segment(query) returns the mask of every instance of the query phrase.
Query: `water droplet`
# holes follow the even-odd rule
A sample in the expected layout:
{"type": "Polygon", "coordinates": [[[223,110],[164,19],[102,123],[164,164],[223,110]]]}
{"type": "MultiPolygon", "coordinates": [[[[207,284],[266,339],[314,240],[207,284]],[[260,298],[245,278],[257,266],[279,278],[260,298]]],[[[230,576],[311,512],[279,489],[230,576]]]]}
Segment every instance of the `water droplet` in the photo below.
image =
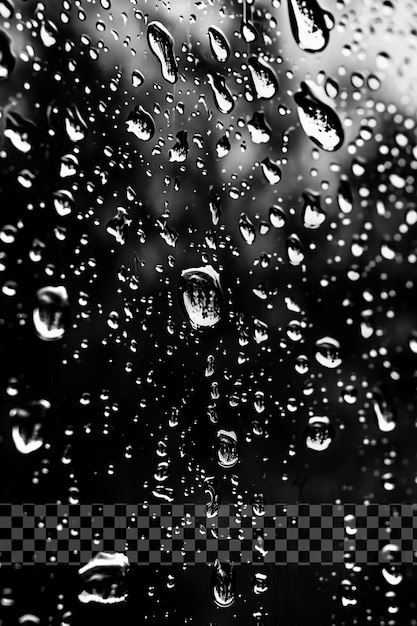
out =
{"type": "Polygon", "coordinates": [[[155,132],[155,124],[152,116],[140,105],[138,105],[131,111],[126,120],[127,127],[127,131],[133,133],[139,140],[147,141],[151,139],[155,132]]]}
{"type": "Polygon", "coordinates": [[[239,229],[242,236],[245,242],[249,245],[253,243],[256,237],[256,232],[254,227],[250,219],[245,215],[247,214],[242,213],[239,220],[239,229]]]}
{"type": "Polygon", "coordinates": [[[252,588],[253,592],[257,595],[263,594],[269,590],[269,582],[267,574],[260,572],[256,572],[252,579],[252,588]]]}
{"type": "Polygon", "coordinates": [[[281,179],[281,171],[279,166],[268,157],[266,157],[261,163],[262,170],[265,177],[269,184],[274,185],[279,183],[281,179]]]}
{"type": "Polygon", "coordinates": [[[169,162],[182,162],[186,160],[189,148],[187,137],[187,131],[180,130],[176,135],[177,140],[173,148],[169,152],[169,162]]]}
{"type": "Polygon", "coordinates": [[[126,243],[128,236],[128,230],[132,220],[130,219],[126,210],[122,207],[117,207],[117,214],[107,222],[106,229],[107,233],[113,236],[119,245],[123,245],[126,243]]]}
{"type": "Polygon", "coordinates": [[[149,47],[160,63],[162,75],[166,81],[173,84],[177,81],[178,75],[178,67],[174,52],[174,39],[165,26],[158,21],[153,21],[148,24],[147,33],[147,38],[149,47]]]}
{"type": "Polygon", "coordinates": [[[392,586],[396,586],[400,584],[403,579],[403,575],[399,566],[397,565],[391,565],[382,567],[382,575],[386,582],[392,586]]]}
{"type": "Polygon", "coordinates": [[[36,332],[40,339],[47,341],[54,341],[62,339],[69,326],[70,318],[70,310],[67,291],[65,287],[61,286],[57,287],[46,287],[37,291],[37,305],[33,312],[33,321],[36,332]]]}
{"type": "Polygon", "coordinates": [[[55,24],[51,20],[42,21],[40,32],[40,36],[43,43],[47,47],[51,47],[57,43],[58,30],[55,24]]]}
{"type": "Polygon", "coordinates": [[[331,369],[339,367],[342,362],[340,355],[340,345],[338,341],[333,338],[327,336],[316,341],[315,348],[315,357],[318,363],[323,366],[331,369]]]}
{"type": "Polygon", "coordinates": [[[256,94],[258,99],[269,99],[274,97],[278,89],[278,81],[274,71],[268,63],[262,59],[251,57],[248,61],[248,65],[256,94]]]}
{"type": "Polygon", "coordinates": [[[344,213],[347,214],[351,212],[353,207],[353,198],[351,189],[349,181],[346,176],[342,176],[340,182],[337,194],[337,199],[340,210],[344,213]]]}
{"type": "Polygon", "coordinates": [[[303,193],[304,204],[302,214],[303,223],[304,227],[311,229],[317,229],[323,224],[326,218],[326,214],[321,207],[320,200],[320,195],[312,192],[303,193]]]}
{"type": "Polygon", "coordinates": [[[333,16],[329,12],[322,10],[316,0],[288,0],[288,4],[291,27],[294,38],[298,46],[303,50],[307,52],[318,52],[322,50],[327,46],[329,39],[329,31],[333,28],[334,24],[333,16]]]}
{"type": "Polygon", "coordinates": [[[235,466],[239,459],[239,453],[237,441],[237,436],[235,431],[219,430],[217,434],[218,442],[217,459],[219,466],[225,469],[229,469],[235,466]]]}
{"type": "Polygon", "coordinates": [[[252,140],[255,144],[259,144],[266,143],[270,141],[272,135],[272,131],[270,127],[266,121],[263,112],[258,111],[253,114],[252,118],[248,121],[247,126],[252,140]]]}
{"type": "Polygon", "coordinates": [[[142,85],[143,84],[145,79],[143,73],[136,69],[132,71],[132,86],[136,88],[142,85]]]}
{"type": "Polygon", "coordinates": [[[193,268],[183,270],[181,276],[178,286],[178,290],[179,300],[184,313],[192,328],[196,329],[213,328],[221,321],[224,311],[224,300],[220,282],[220,277],[217,271],[211,266],[193,268]]]}
{"type": "Polygon", "coordinates": [[[58,190],[53,193],[54,201],[54,207],[56,211],[59,216],[64,217],[70,214],[74,206],[75,201],[74,197],[70,191],[63,189],[62,190],[58,190]]]}
{"type": "Polygon", "coordinates": [[[65,108],[64,119],[65,129],[68,136],[70,140],[74,142],[78,142],[82,140],[86,137],[88,128],[86,123],[79,112],[78,107],[74,104],[69,105],[71,106],[65,108]]]}
{"type": "Polygon", "coordinates": [[[9,414],[11,419],[12,438],[16,448],[21,454],[28,454],[40,449],[43,445],[43,429],[45,418],[51,407],[50,403],[46,400],[41,400],[28,403],[24,406],[11,409],[9,414]]]}
{"type": "Polygon", "coordinates": [[[213,56],[217,61],[223,63],[227,61],[230,55],[230,46],[226,37],[222,31],[218,28],[211,26],[208,30],[210,46],[213,56]]]}
{"type": "Polygon", "coordinates": [[[0,80],[4,80],[8,78],[14,70],[15,64],[15,58],[11,50],[11,41],[7,34],[0,30],[0,80]]]}
{"type": "Polygon", "coordinates": [[[329,418],[324,416],[315,416],[310,418],[304,432],[304,441],[307,448],[314,451],[319,452],[327,450],[333,441],[335,436],[335,432],[333,427],[330,422],[329,418]]]}
{"type": "Polygon", "coordinates": [[[124,602],[127,598],[127,592],[125,588],[125,577],[129,567],[129,562],[127,557],[121,553],[110,553],[100,552],[95,556],[84,566],[79,569],[79,575],[81,576],[86,587],[78,596],[79,601],[83,603],[89,603],[91,602],[109,605],[124,602]]]}
{"type": "Polygon", "coordinates": [[[386,396],[379,387],[375,386],[372,391],[372,402],[375,416],[378,427],[381,432],[390,432],[396,428],[396,413],[392,404],[388,402],[386,396]]]}
{"type": "Polygon", "coordinates": [[[224,135],[224,136],[220,138],[216,144],[216,150],[218,158],[222,158],[228,154],[230,150],[231,146],[227,135],[224,135]]]}
{"type": "Polygon", "coordinates": [[[357,603],[357,587],[348,579],[343,579],[339,585],[338,590],[338,594],[342,604],[345,607],[350,605],[355,606],[357,603]]]}
{"type": "Polygon", "coordinates": [[[297,110],[301,126],[308,137],[317,145],[324,150],[329,151],[334,151],[342,146],[344,139],[344,132],[339,118],[336,113],[332,108],[315,97],[305,82],[301,82],[301,90],[294,95],[294,99],[297,105],[297,110]]]}
{"type": "Polygon", "coordinates": [[[226,84],[225,78],[220,74],[216,73],[214,74],[208,73],[207,78],[212,90],[213,95],[216,106],[221,113],[226,114],[230,113],[234,107],[234,102],[233,97],[226,84]]]}
{"type": "Polygon", "coordinates": [[[18,113],[13,111],[8,111],[6,118],[6,126],[4,132],[4,136],[8,138],[16,149],[24,153],[28,153],[33,147],[36,126],[32,122],[26,119],[18,113]]]}
{"type": "Polygon", "coordinates": [[[222,563],[217,559],[216,559],[211,579],[211,594],[215,604],[221,608],[226,608],[231,606],[235,599],[235,589],[233,564],[229,563],[222,563]]]}
{"type": "Polygon", "coordinates": [[[286,244],[286,250],[288,259],[291,265],[296,266],[301,265],[303,262],[305,257],[304,250],[299,238],[296,234],[293,234],[288,237],[286,244]]]}
{"type": "Polygon", "coordinates": [[[275,228],[283,228],[286,223],[286,216],[282,208],[276,205],[272,205],[269,210],[269,218],[271,225],[275,228]]]}

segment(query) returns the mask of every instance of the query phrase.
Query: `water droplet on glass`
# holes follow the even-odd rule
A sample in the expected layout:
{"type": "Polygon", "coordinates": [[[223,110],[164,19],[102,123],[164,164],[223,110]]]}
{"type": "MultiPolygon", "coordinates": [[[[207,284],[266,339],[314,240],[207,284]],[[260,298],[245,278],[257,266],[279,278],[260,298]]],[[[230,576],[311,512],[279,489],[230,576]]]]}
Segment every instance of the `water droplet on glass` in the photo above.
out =
{"type": "Polygon", "coordinates": [[[4,130],[4,136],[8,138],[16,149],[23,153],[27,153],[32,149],[34,141],[34,136],[36,127],[32,122],[26,119],[18,113],[13,111],[8,111],[6,118],[6,126],[4,130]]]}
{"type": "Polygon", "coordinates": [[[401,569],[398,565],[390,565],[382,567],[382,575],[385,580],[388,584],[392,586],[396,586],[400,584],[403,579],[403,575],[401,569]]]}
{"type": "Polygon", "coordinates": [[[334,151],[342,146],[344,139],[344,132],[339,118],[336,113],[332,108],[315,97],[305,82],[301,82],[301,90],[294,95],[294,99],[297,105],[297,110],[301,126],[308,137],[317,145],[324,150],[329,151],[334,151]]]}
{"type": "Polygon", "coordinates": [[[357,603],[357,587],[348,579],[343,579],[339,585],[338,590],[338,594],[343,607],[345,607],[350,605],[355,606],[357,603]]]}
{"type": "Polygon", "coordinates": [[[262,170],[265,178],[271,186],[279,183],[281,179],[281,170],[279,166],[268,157],[266,157],[261,163],[262,170]]]}
{"type": "Polygon", "coordinates": [[[299,238],[296,234],[293,234],[288,237],[286,244],[286,250],[288,259],[291,265],[297,266],[303,263],[305,257],[304,250],[299,238]]]}
{"type": "Polygon", "coordinates": [[[243,239],[249,246],[253,243],[256,237],[256,232],[254,227],[250,219],[243,213],[242,213],[239,220],[239,229],[243,239]]]}
{"type": "Polygon", "coordinates": [[[333,16],[329,12],[322,10],[316,0],[288,0],[288,4],[291,27],[294,38],[298,46],[303,50],[307,52],[318,52],[322,50],[327,46],[329,39],[329,31],[333,28],[334,24],[333,16]]]}
{"type": "Polygon", "coordinates": [[[43,341],[54,341],[62,339],[69,326],[70,320],[70,309],[68,299],[68,294],[66,288],[62,286],[54,287],[44,287],[36,292],[37,304],[33,312],[33,321],[36,333],[43,341]]]}
{"type": "Polygon", "coordinates": [[[182,162],[186,160],[188,152],[189,147],[187,139],[187,131],[181,130],[176,135],[177,140],[173,148],[169,152],[169,162],[182,162]]]}
{"type": "Polygon", "coordinates": [[[186,318],[194,329],[214,328],[221,321],[224,311],[224,301],[223,294],[220,283],[220,277],[218,272],[211,266],[193,268],[183,270],[178,285],[178,293],[180,303],[186,318]]]}
{"type": "Polygon", "coordinates": [[[327,450],[333,441],[335,436],[335,432],[333,427],[330,422],[329,418],[324,416],[315,416],[310,418],[304,432],[304,441],[307,449],[319,452],[327,450]]]}
{"type": "Polygon", "coordinates": [[[269,582],[267,574],[260,572],[256,572],[252,579],[252,588],[253,592],[257,595],[263,594],[269,590],[269,582]]]}
{"type": "Polygon", "coordinates": [[[216,74],[208,73],[207,78],[212,90],[213,95],[216,106],[221,113],[226,114],[230,113],[234,107],[234,102],[233,97],[226,84],[225,78],[221,74],[215,73],[216,74]]]}
{"type": "Polygon", "coordinates": [[[173,84],[177,81],[178,75],[178,67],[174,52],[174,39],[165,26],[158,21],[153,21],[148,24],[147,33],[147,38],[149,47],[160,63],[162,76],[168,82],[173,84]]]}
{"type": "Polygon", "coordinates": [[[51,47],[57,43],[58,30],[55,24],[51,20],[42,21],[40,32],[40,36],[43,43],[47,47],[51,47]]]}
{"type": "Polygon", "coordinates": [[[128,229],[132,221],[129,217],[127,211],[122,207],[117,207],[117,214],[107,222],[106,229],[107,233],[113,236],[119,245],[123,245],[126,243],[128,236],[128,229]]]}
{"type": "Polygon", "coordinates": [[[333,338],[327,336],[316,341],[315,348],[315,357],[318,363],[323,366],[331,369],[339,367],[342,362],[340,355],[340,345],[338,341],[333,338]]]}
{"type": "Polygon", "coordinates": [[[0,80],[4,80],[8,78],[13,71],[15,66],[15,58],[11,50],[11,41],[7,34],[0,30],[0,80]]]}
{"type": "Polygon", "coordinates": [[[271,138],[272,131],[265,119],[264,112],[258,111],[253,114],[252,118],[248,121],[247,125],[252,141],[256,144],[260,144],[269,142],[271,138]]]}
{"type": "Polygon", "coordinates": [[[326,218],[326,214],[321,207],[320,200],[320,195],[312,192],[303,193],[304,204],[302,214],[303,223],[304,227],[311,229],[317,229],[323,224],[326,218]]]}
{"type": "Polygon", "coordinates": [[[226,37],[222,31],[218,28],[211,26],[208,30],[210,46],[213,56],[216,60],[223,63],[227,61],[230,55],[230,46],[226,37]]]}
{"type": "Polygon", "coordinates": [[[396,428],[396,413],[394,407],[387,399],[381,389],[375,386],[372,391],[372,402],[377,425],[381,432],[390,432],[396,428]]]}
{"type": "Polygon", "coordinates": [[[41,400],[28,403],[21,407],[17,407],[10,410],[12,438],[16,448],[21,454],[28,454],[40,449],[43,445],[43,429],[45,418],[51,407],[50,403],[46,400],[41,400]]]}
{"type": "Polygon", "coordinates": [[[286,216],[282,208],[276,205],[272,205],[269,210],[269,218],[271,225],[275,228],[283,228],[286,223],[286,216]]]}
{"type": "Polygon", "coordinates": [[[239,453],[237,441],[237,436],[235,431],[219,430],[217,434],[218,441],[217,460],[221,468],[229,469],[235,466],[239,459],[239,453]]]}
{"type": "Polygon", "coordinates": [[[337,194],[337,201],[340,209],[343,213],[347,214],[351,212],[353,207],[353,198],[351,189],[349,181],[346,176],[342,176],[340,182],[337,194]]]}
{"type": "Polygon", "coordinates": [[[133,69],[131,80],[132,78],[132,86],[136,88],[142,85],[143,84],[145,79],[143,73],[136,69],[134,71],[133,69]]]}
{"type": "Polygon", "coordinates": [[[227,135],[222,135],[224,136],[220,138],[216,144],[216,150],[218,158],[222,158],[228,154],[230,150],[231,146],[227,135]]]}
{"type": "Polygon", "coordinates": [[[82,117],[78,108],[75,104],[72,104],[68,107],[66,107],[64,117],[65,130],[70,140],[74,142],[78,142],[84,139],[87,133],[88,128],[86,122],[82,117]]]}
{"type": "Polygon", "coordinates": [[[79,569],[79,574],[83,581],[86,588],[79,594],[78,598],[81,603],[88,603],[92,602],[109,605],[124,602],[127,598],[127,592],[125,586],[125,579],[129,566],[128,558],[123,553],[110,553],[100,552],[95,556],[84,566],[79,569]]]}
{"type": "Polygon", "coordinates": [[[274,97],[278,89],[278,81],[274,71],[268,63],[262,59],[251,57],[248,61],[248,65],[256,94],[258,99],[269,99],[274,97]]]}
{"type": "Polygon", "coordinates": [[[217,559],[216,559],[211,579],[211,594],[215,604],[221,608],[226,608],[231,606],[235,599],[235,588],[233,564],[229,563],[222,563],[217,559]]]}
{"type": "Polygon", "coordinates": [[[127,127],[127,131],[133,133],[139,140],[147,141],[151,139],[155,132],[155,124],[152,116],[140,105],[138,105],[130,112],[126,120],[127,127]]]}

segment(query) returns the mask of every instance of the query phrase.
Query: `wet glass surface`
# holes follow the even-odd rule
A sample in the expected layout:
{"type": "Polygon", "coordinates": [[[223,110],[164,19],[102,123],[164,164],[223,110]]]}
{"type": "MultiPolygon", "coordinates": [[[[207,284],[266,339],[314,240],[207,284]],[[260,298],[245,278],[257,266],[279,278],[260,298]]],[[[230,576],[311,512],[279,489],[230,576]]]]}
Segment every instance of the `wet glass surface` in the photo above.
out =
{"type": "MultiPolygon", "coordinates": [[[[0,0],[0,202],[1,464],[0,503],[110,503],[208,504],[208,514],[215,518],[220,504],[279,503],[416,503],[416,394],[417,360],[416,286],[416,32],[417,8],[412,0],[153,0],[0,0]]],[[[218,561],[198,565],[128,566],[122,553],[100,555],[82,566],[1,566],[0,607],[2,624],[90,624],[93,620],[145,624],[415,624],[415,568],[354,565],[234,565],[218,561]]]]}

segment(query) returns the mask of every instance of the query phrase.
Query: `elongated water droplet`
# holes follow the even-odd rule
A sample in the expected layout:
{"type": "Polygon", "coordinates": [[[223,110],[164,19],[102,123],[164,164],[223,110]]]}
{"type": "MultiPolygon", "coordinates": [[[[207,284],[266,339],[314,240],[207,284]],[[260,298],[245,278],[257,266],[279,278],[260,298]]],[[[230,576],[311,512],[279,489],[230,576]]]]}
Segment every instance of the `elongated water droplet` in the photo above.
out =
{"type": "Polygon", "coordinates": [[[110,553],[100,552],[94,557],[84,566],[79,569],[79,574],[83,580],[86,589],[81,592],[78,597],[79,601],[83,603],[89,603],[91,602],[109,605],[124,602],[127,598],[127,592],[125,588],[125,577],[129,567],[129,560],[123,553],[110,553]]]}
{"type": "Polygon", "coordinates": [[[301,126],[308,137],[317,145],[324,150],[329,151],[334,151],[342,146],[344,139],[344,132],[340,120],[336,113],[332,108],[315,97],[305,82],[301,82],[301,90],[294,95],[294,99],[297,105],[297,110],[301,126]]]}
{"type": "Polygon", "coordinates": [[[54,341],[62,339],[69,326],[70,318],[70,309],[68,299],[68,294],[66,288],[62,286],[56,287],[44,287],[37,291],[37,304],[33,312],[33,321],[36,333],[43,341],[54,341]]]}
{"type": "Polygon", "coordinates": [[[177,81],[178,75],[178,67],[174,52],[174,39],[165,26],[158,21],[153,21],[148,24],[147,33],[147,38],[149,47],[160,63],[162,76],[168,82],[173,84],[177,81]]]}
{"type": "Polygon", "coordinates": [[[256,144],[266,143],[270,141],[272,133],[271,128],[266,121],[263,112],[259,111],[254,113],[252,118],[248,121],[247,125],[252,141],[256,144]]]}
{"type": "Polygon", "coordinates": [[[21,407],[12,408],[9,413],[11,420],[12,438],[17,450],[23,454],[28,454],[40,449],[43,445],[43,429],[46,416],[51,407],[50,403],[46,399],[29,403],[21,407]]]}
{"type": "Polygon", "coordinates": [[[269,210],[269,218],[271,225],[275,228],[283,228],[286,223],[286,216],[282,208],[276,205],[272,205],[269,210]]]}
{"type": "Polygon", "coordinates": [[[382,568],[382,573],[383,577],[388,584],[392,586],[396,586],[400,584],[403,579],[403,575],[399,566],[397,565],[389,565],[382,568]]]}
{"type": "Polygon", "coordinates": [[[255,493],[251,499],[252,511],[255,516],[262,517],[265,515],[265,504],[264,497],[262,493],[255,493]]]}
{"type": "Polygon", "coordinates": [[[226,608],[231,606],[235,599],[235,589],[233,564],[229,563],[221,563],[217,558],[214,564],[214,569],[211,580],[211,594],[215,604],[221,608],[226,608]]]}
{"type": "Polygon", "coordinates": [[[335,432],[333,427],[330,422],[329,418],[324,416],[315,416],[310,418],[304,432],[304,441],[307,448],[314,451],[319,452],[327,450],[333,441],[335,436],[335,432]]]}
{"type": "Polygon", "coordinates": [[[286,250],[288,259],[291,265],[296,266],[300,265],[304,260],[305,256],[303,247],[298,236],[295,234],[293,234],[288,237],[286,245],[286,250]]]}
{"type": "Polygon", "coordinates": [[[189,145],[187,139],[187,131],[181,130],[176,135],[177,140],[173,148],[169,152],[169,162],[182,162],[186,160],[189,148],[189,145]]]}
{"type": "Polygon", "coordinates": [[[219,430],[217,434],[218,441],[217,460],[221,468],[229,469],[235,466],[239,459],[239,453],[237,441],[237,436],[235,431],[219,430]]]}
{"type": "Polygon", "coordinates": [[[227,61],[230,55],[230,46],[226,37],[222,31],[218,28],[211,26],[208,30],[210,46],[213,57],[218,61],[223,63],[227,61]]]}
{"type": "Polygon", "coordinates": [[[248,61],[248,65],[255,90],[258,99],[269,99],[274,97],[278,89],[278,81],[274,71],[268,63],[262,59],[251,57],[248,61]]]}
{"type": "Polygon", "coordinates": [[[87,134],[88,127],[85,121],[82,117],[79,111],[77,106],[74,104],[69,105],[71,106],[65,108],[64,119],[65,129],[68,136],[70,140],[74,142],[78,142],[84,139],[87,134]]]}
{"type": "Polygon", "coordinates": [[[254,227],[252,223],[246,214],[242,213],[239,222],[239,229],[242,236],[245,242],[249,245],[253,243],[256,237],[256,232],[254,227]]]}
{"type": "Polygon", "coordinates": [[[281,179],[281,170],[279,166],[267,156],[261,163],[262,171],[266,180],[267,180],[270,185],[274,185],[279,183],[281,179]]]}
{"type": "Polygon", "coordinates": [[[51,20],[47,20],[42,22],[40,30],[40,36],[43,43],[46,47],[51,47],[56,44],[58,35],[58,30],[55,24],[51,20]]]}
{"type": "Polygon", "coordinates": [[[326,218],[326,214],[321,207],[320,200],[320,195],[312,192],[303,193],[304,204],[302,214],[303,223],[304,227],[311,229],[317,229],[323,224],[326,218]]]}
{"type": "Polygon", "coordinates": [[[74,206],[75,201],[72,193],[67,190],[64,189],[55,191],[53,195],[54,199],[54,207],[56,211],[59,216],[64,217],[70,214],[74,206]]]}
{"type": "Polygon", "coordinates": [[[220,492],[216,488],[216,481],[214,477],[207,477],[205,480],[205,491],[210,497],[210,501],[206,505],[206,518],[212,518],[217,516],[219,511],[219,507],[221,502],[221,496],[220,492]]]}
{"type": "Polygon", "coordinates": [[[337,201],[340,209],[343,213],[347,214],[351,212],[353,207],[353,198],[351,189],[349,181],[346,176],[342,176],[340,182],[337,194],[337,201]]]}
{"type": "Polygon", "coordinates": [[[132,75],[132,86],[136,88],[140,86],[144,83],[145,78],[141,71],[137,70],[133,70],[132,75]]]}
{"type": "Polygon", "coordinates": [[[219,139],[216,145],[216,150],[218,158],[222,158],[228,154],[230,150],[231,146],[227,135],[225,135],[219,139]]]}
{"type": "Polygon", "coordinates": [[[126,120],[127,127],[127,131],[132,133],[139,139],[145,141],[149,141],[153,136],[155,132],[155,124],[152,116],[140,105],[138,105],[130,112],[126,120]]]}
{"type": "Polygon", "coordinates": [[[340,355],[340,343],[334,338],[326,336],[316,341],[315,348],[315,358],[322,366],[333,369],[339,367],[342,362],[340,355]]]}
{"type": "Polygon", "coordinates": [[[297,45],[303,50],[309,52],[318,52],[322,50],[327,46],[329,39],[329,31],[333,28],[334,24],[333,16],[329,12],[322,10],[316,0],[288,0],[288,5],[292,32],[297,45]]]}
{"type": "Polygon", "coordinates": [[[107,222],[106,229],[107,233],[113,236],[120,245],[124,245],[126,243],[128,236],[128,230],[130,225],[132,221],[129,217],[127,211],[122,207],[117,207],[117,214],[107,222]]]}
{"type": "Polygon", "coordinates": [[[388,400],[380,388],[375,386],[372,391],[372,400],[374,412],[378,428],[382,432],[390,432],[395,429],[397,418],[394,407],[388,400]]]}
{"type": "Polygon", "coordinates": [[[14,69],[15,65],[15,58],[11,50],[11,41],[7,34],[0,30],[0,80],[6,80],[10,76],[14,69]]]}
{"type": "Polygon", "coordinates": [[[217,73],[215,74],[208,73],[207,75],[208,81],[211,87],[214,99],[216,106],[221,113],[226,114],[230,113],[234,107],[234,102],[233,97],[226,84],[225,78],[220,74],[217,73]]]}
{"type": "Polygon", "coordinates": [[[224,311],[224,300],[220,282],[220,276],[212,266],[203,266],[204,267],[186,269],[182,271],[181,277],[178,286],[178,290],[179,300],[184,313],[191,326],[195,329],[213,328],[221,321],[224,311]]]}
{"type": "Polygon", "coordinates": [[[267,574],[261,572],[257,572],[252,579],[252,589],[256,596],[264,593],[269,590],[269,582],[267,574]]]}
{"type": "Polygon", "coordinates": [[[16,149],[23,153],[27,153],[32,149],[34,142],[34,137],[36,128],[32,121],[26,119],[18,113],[13,111],[8,111],[6,118],[6,126],[4,132],[4,136],[8,138],[16,149]]]}

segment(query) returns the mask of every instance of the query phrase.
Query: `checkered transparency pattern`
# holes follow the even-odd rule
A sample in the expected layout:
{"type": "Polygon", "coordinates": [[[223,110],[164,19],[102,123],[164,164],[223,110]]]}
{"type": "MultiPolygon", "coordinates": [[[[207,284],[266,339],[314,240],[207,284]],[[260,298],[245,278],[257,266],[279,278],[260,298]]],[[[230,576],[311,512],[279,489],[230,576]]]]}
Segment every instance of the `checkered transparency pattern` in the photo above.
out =
{"type": "Polygon", "coordinates": [[[296,563],[305,564],[334,564],[348,561],[360,564],[396,563],[415,563],[417,559],[417,505],[335,505],[331,504],[265,505],[259,516],[260,509],[249,506],[222,505],[216,517],[208,517],[205,505],[179,504],[166,505],[86,504],[73,505],[39,504],[2,504],[0,508],[0,564],[62,563],[78,565],[86,562],[99,552],[124,552],[132,564],[214,563],[215,559],[237,563],[266,562],[276,564],[296,563]]]}

